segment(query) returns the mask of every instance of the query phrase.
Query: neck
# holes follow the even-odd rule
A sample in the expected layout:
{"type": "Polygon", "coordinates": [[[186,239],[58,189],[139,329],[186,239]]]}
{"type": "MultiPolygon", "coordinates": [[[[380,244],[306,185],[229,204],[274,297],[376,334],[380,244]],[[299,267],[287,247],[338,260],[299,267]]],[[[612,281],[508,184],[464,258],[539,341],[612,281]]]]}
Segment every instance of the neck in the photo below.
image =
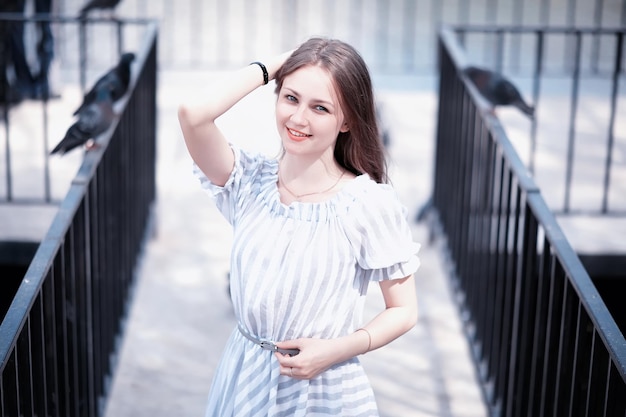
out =
{"type": "Polygon", "coordinates": [[[321,196],[336,191],[337,187],[343,178],[346,172],[336,162],[329,166],[321,163],[317,163],[309,165],[303,165],[283,160],[281,160],[279,166],[278,173],[279,187],[297,201],[310,196],[321,196]]]}
{"type": "Polygon", "coordinates": [[[291,190],[287,185],[280,177],[280,170],[279,173],[279,183],[282,187],[285,190],[293,197],[294,197],[296,201],[302,201],[302,198],[317,195],[323,196],[333,191],[337,186],[343,177],[345,173],[344,171],[337,180],[330,185],[330,186],[319,191],[308,192],[302,193],[297,193],[291,190]]]}
{"type": "Polygon", "coordinates": [[[279,168],[282,174],[283,179],[289,182],[293,180],[298,182],[311,183],[319,182],[322,178],[329,177],[336,178],[340,176],[344,170],[337,162],[332,154],[317,155],[316,157],[310,157],[302,155],[284,154],[280,159],[279,164],[279,168]]]}

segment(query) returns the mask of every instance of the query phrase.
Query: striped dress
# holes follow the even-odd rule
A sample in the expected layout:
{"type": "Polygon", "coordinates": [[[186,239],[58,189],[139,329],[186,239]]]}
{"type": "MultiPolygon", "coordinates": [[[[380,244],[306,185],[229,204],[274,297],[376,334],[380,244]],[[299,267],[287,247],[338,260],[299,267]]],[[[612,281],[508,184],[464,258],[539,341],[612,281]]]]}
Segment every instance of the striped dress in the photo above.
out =
{"type": "MultiPolygon", "coordinates": [[[[376,183],[366,175],[359,176],[349,182],[333,197],[321,203],[281,203],[277,186],[278,160],[248,153],[232,145],[236,165],[224,187],[213,185],[195,165],[194,173],[234,229],[230,277],[232,303],[238,323],[252,335],[260,339],[278,341],[300,338],[334,338],[349,334],[362,325],[362,313],[369,282],[406,277],[417,270],[419,245],[413,241],[407,219],[407,213],[390,186],[376,183]]],[[[357,357],[336,365],[311,380],[300,380],[280,375],[278,363],[272,352],[264,350],[246,338],[235,327],[228,341],[213,379],[206,412],[206,417],[253,416],[378,416],[377,406],[369,381],[357,357]]]]}

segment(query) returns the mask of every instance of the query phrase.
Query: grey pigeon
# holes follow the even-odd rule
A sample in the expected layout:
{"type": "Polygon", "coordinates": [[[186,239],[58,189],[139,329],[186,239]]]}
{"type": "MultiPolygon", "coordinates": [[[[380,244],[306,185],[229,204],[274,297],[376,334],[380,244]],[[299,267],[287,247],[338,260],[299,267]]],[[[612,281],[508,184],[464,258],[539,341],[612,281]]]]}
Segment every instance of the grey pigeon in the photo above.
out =
{"type": "Polygon", "coordinates": [[[111,93],[111,100],[115,102],[125,95],[130,82],[131,74],[130,66],[135,57],[134,53],[124,53],[121,57],[117,65],[111,69],[97,80],[89,92],[84,96],[82,104],[79,107],[73,114],[76,115],[86,106],[87,106],[95,100],[97,91],[103,88],[107,88],[111,93]]]}
{"type": "Polygon", "coordinates": [[[70,126],[64,137],[51,152],[51,154],[58,153],[62,155],[71,150],[79,146],[86,144],[89,140],[93,140],[108,129],[116,116],[114,112],[110,89],[102,88],[96,91],[96,99],[91,103],[82,109],[78,115],[78,120],[70,126]]]}
{"type": "Polygon", "coordinates": [[[82,7],[79,13],[80,17],[86,17],[92,9],[105,9],[113,11],[118,4],[119,4],[120,0],[91,0],[86,4],[82,7]]]}
{"type": "Polygon", "coordinates": [[[464,72],[476,87],[481,94],[493,107],[500,106],[511,105],[517,108],[531,118],[534,118],[535,108],[526,103],[518,90],[512,82],[499,73],[488,69],[473,66],[469,66],[462,71],[464,72]]]}

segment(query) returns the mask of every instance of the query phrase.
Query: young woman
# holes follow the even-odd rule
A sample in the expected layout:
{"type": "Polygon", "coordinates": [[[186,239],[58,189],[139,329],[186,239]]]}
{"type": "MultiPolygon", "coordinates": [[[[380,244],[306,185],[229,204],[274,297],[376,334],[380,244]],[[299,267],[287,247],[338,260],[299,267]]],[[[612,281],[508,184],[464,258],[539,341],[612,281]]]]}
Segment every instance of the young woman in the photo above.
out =
{"type": "Polygon", "coordinates": [[[199,105],[182,104],[178,115],[186,143],[202,186],[209,191],[221,212],[234,227],[230,276],[231,294],[238,325],[231,335],[214,376],[206,416],[378,416],[372,388],[356,356],[381,347],[413,328],[418,317],[413,273],[417,270],[419,245],[413,241],[404,208],[387,182],[383,146],[377,126],[372,85],[366,64],[354,48],[341,41],[313,37],[294,51],[240,69],[214,85],[207,101],[199,105]],[[276,123],[283,150],[277,160],[250,153],[228,142],[215,124],[216,119],[249,93],[274,78],[276,85],[276,123]],[[379,284],[387,307],[366,325],[361,322],[364,301],[370,281],[379,284]]]}

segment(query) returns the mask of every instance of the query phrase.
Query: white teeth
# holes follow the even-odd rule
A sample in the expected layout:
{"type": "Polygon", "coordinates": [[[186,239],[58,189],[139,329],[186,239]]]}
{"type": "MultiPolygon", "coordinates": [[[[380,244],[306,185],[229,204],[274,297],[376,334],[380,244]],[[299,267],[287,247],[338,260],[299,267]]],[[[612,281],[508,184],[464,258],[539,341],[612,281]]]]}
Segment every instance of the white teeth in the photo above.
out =
{"type": "Polygon", "coordinates": [[[307,134],[303,134],[301,133],[288,128],[288,130],[292,135],[300,137],[304,137],[308,136],[307,134]]]}

